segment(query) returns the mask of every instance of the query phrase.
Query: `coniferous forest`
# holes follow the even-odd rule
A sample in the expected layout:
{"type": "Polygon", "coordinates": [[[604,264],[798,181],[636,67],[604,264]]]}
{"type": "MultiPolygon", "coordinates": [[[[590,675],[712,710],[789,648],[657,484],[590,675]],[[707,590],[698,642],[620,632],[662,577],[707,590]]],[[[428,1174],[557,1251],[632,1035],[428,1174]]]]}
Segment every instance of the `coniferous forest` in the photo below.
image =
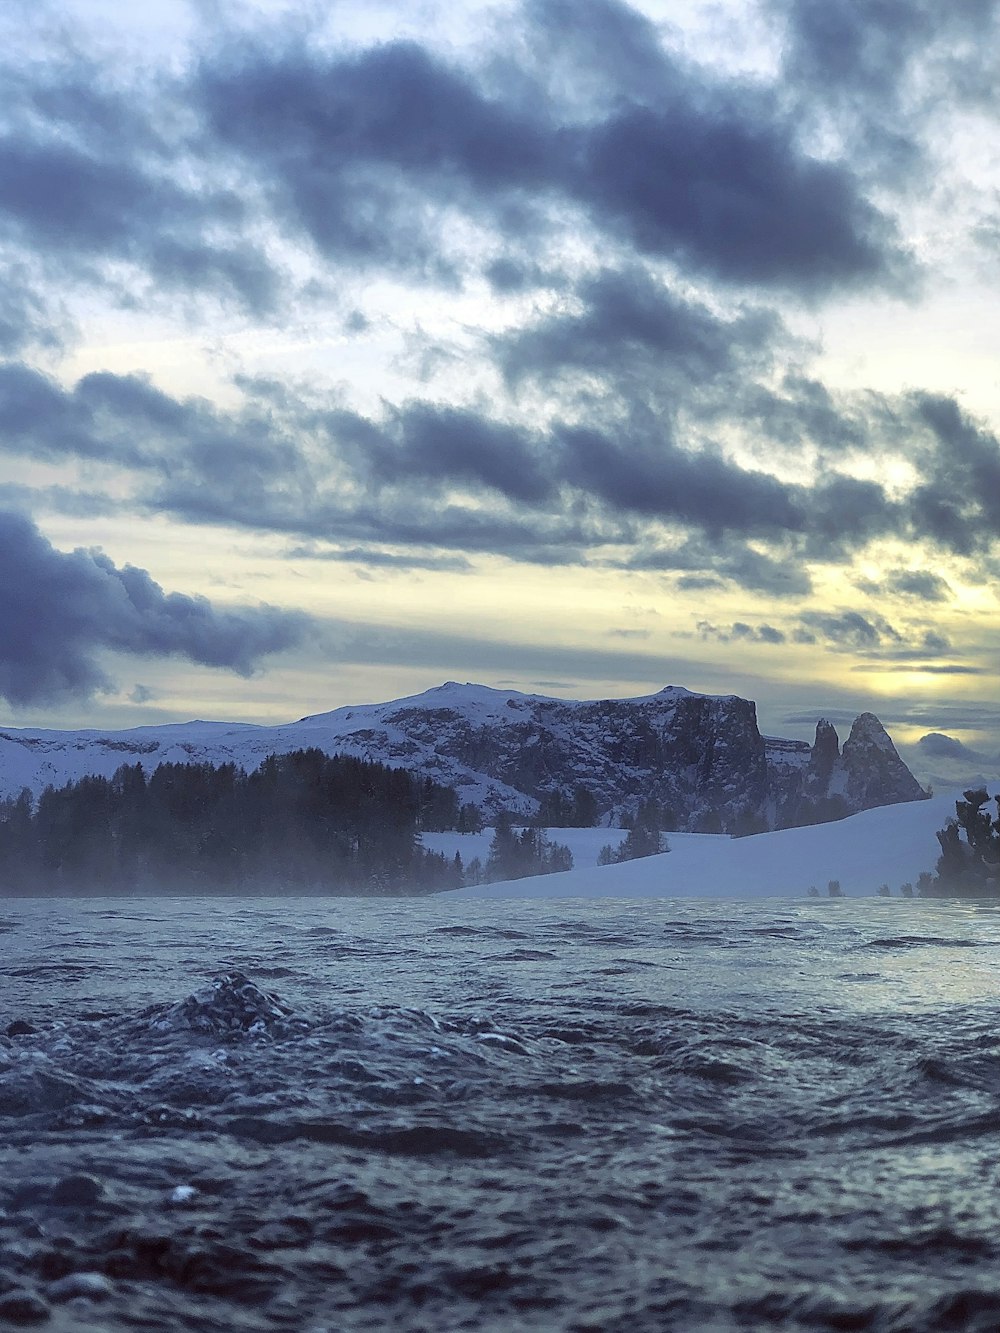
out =
{"type": "Polygon", "coordinates": [[[0,804],[0,894],[44,895],[162,893],[424,893],[454,887],[462,882],[461,866],[420,846],[420,830],[455,828],[465,817],[453,789],[387,766],[311,749],[268,758],[250,774],[233,764],[163,764],[147,777],[139,764],[121,766],[112,778],[86,776],[59,789],[48,788],[34,801],[29,791],[0,804]]]}

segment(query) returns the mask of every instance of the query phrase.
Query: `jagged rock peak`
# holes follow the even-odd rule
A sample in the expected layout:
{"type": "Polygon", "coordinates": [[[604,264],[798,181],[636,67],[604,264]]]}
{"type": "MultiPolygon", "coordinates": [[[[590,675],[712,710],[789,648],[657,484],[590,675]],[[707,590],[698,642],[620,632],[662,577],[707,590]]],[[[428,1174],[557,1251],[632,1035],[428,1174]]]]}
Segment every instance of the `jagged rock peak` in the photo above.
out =
{"type": "Polygon", "coordinates": [[[849,738],[845,745],[845,750],[848,745],[858,745],[867,744],[896,754],[895,748],[883,725],[875,714],[868,712],[863,712],[854,721],[849,738]]]}
{"type": "Polygon", "coordinates": [[[864,712],[856,718],[849,737],[842,747],[841,763],[846,775],[846,792],[850,800],[860,808],[866,808],[925,798],[927,794],[913,776],[898,754],[892,741],[879,719],[872,712],[864,712]]]}
{"type": "Polygon", "coordinates": [[[830,756],[832,760],[836,760],[840,752],[839,736],[833,724],[824,717],[817,721],[813,753],[817,756],[830,756]]]}

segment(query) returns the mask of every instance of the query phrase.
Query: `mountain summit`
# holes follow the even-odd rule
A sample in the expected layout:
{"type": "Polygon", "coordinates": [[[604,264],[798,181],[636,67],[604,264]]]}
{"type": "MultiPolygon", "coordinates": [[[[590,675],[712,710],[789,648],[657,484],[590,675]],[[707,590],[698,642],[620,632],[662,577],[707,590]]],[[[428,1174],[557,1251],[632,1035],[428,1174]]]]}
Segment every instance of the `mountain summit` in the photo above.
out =
{"type": "Polygon", "coordinates": [[[456,787],[461,801],[479,804],[488,820],[503,808],[530,817],[543,799],[565,798],[584,788],[606,822],[616,823],[633,814],[642,800],[656,799],[672,826],[688,831],[749,832],[828,820],[871,807],[921,799],[925,795],[873,713],[859,716],[841,750],[833,725],[820,719],[814,744],[761,736],[753,702],[736,696],[702,696],[675,685],[641,698],[574,701],[449,682],[421,694],[380,704],[345,707],[275,727],[200,721],[111,732],[0,730],[0,796],[15,796],[26,786],[35,793],[88,774],[111,775],[121,764],[140,763],[148,772],[161,763],[230,762],[251,770],[269,754],[311,747],[401,767],[456,787]]]}

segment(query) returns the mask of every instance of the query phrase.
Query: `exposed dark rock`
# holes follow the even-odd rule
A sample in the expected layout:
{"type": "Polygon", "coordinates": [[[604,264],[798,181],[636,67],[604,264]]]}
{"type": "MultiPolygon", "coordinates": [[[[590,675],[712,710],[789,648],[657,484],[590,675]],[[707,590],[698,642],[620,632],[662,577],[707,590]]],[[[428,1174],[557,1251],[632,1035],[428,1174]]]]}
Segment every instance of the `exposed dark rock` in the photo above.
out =
{"type": "MultiPolygon", "coordinates": [[[[127,731],[113,736],[51,732],[37,738],[10,735],[18,744],[18,778],[4,770],[0,735],[0,794],[16,795],[23,783],[24,744],[37,739],[38,765],[29,785],[38,791],[62,771],[81,772],[81,750],[87,751],[94,771],[111,775],[123,749],[131,747],[147,772],[161,762],[238,763],[250,771],[269,755],[310,747],[398,767],[455,787],[461,802],[478,805],[488,822],[503,810],[525,819],[534,816],[543,800],[570,809],[580,790],[604,819],[619,823],[651,799],[661,806],[665,829],[746,833],[837,818],[871,806],[917,799],[923,794],[873,715],[863,714],[841,752],[833,725],[819,721],[814,743],[761,737],[754,702],[734,696],[703,696],[672,685],[653,695],[625,700],[575,701],[527,695],[450,682],[411,699],[340,709],[275,728],[194,724],[186,729],[145,729],[141,737],[127,731]]],[[[244,1030],[260,1030],[256,1016],[244,1030]]]]}
{"type": "Polygon", "coordinates": [[[855,720],[849,738],[843,745],[842,764],[846,777],[846,796],[853,809],[861,809],[920,799],[926,795],[899,756],[887,732],[874,714],[865,711],[855,720]]]}
{"type": "Polygon", "coordinates": [[[820,719],[817,723],[815,740],[811,751],[809,768],[810,780],[824,790],[828,790],[834,770],[840,758],[839,737],[834,727],[827,719],[820,719]]]}

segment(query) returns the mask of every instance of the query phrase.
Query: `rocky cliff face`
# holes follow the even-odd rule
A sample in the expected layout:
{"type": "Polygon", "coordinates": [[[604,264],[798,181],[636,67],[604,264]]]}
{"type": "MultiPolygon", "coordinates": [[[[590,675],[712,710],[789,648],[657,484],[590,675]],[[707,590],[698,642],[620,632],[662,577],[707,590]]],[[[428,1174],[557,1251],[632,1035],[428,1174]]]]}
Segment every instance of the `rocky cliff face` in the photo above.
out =
{"type": "Polygon", "coordinates": [[[771,802],[769,817],[772,828],[824,822],[868,808],[923,799],[927,795],[903,762],[878,718],[868,711],[857,718],[842,751],[836,729],[824,718],[818,722],[813,747],[794,742],[767,742],[771,766],[771,802]]]}
{"type": "Polygon", "coordinates": [[[845,791],[849,804],[858,809],[869,808],[924,798],[926,794],[900,758],[889,736],[876,716],[868,711],[856,718],[848,739],[843,745],[841,765],[845,775],[845,791]]]}
{"type": "Polygon", "coordinates": [[[250,770],[268,754],[313,746],[411,769],[457,788],[461,801],[480,804],[488,818],[504,808],[529,817],[543,798],[558,793],[570,802],[578,786],[586,789],[607,821],[617,822],[651,797],[660,803],[674,828],[691,831],[751,832],[835,818],[864,808],[921,798],[922,792],[874,715],[862,714],[841,751],[836,731],[827,721],[818,723],[815,744],[761,737],[753,702],[734,696],[703,696],[674,686],[638,699],[577,702],[449,683],[411,699],[337,710],[276,728],[204,723],[141,728],[120,733],[7,731],[0,733],[0,795],[16,795],[25,785],[36,792],[91,772],[110,776],[120,764],[139,762],[149,772],[160,762],[234,762],[250,770]]]}

